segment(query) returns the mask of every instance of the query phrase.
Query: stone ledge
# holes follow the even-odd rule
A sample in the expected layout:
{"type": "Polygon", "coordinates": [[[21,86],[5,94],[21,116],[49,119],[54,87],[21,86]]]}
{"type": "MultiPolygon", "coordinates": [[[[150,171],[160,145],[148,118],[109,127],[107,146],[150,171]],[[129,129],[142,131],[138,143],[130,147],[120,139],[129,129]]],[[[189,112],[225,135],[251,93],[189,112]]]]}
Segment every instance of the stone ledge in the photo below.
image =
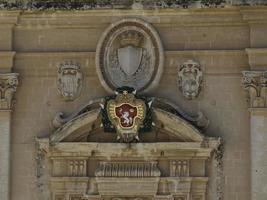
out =
{"type": "Polygon", "coordinates": [[[112,157],[129,157],[129,155],[132,155],[132,151],[138,151],[132,156],[138,158],[144,154],[149,155],[154,158],[162,157],[161,153],[164,151],[164,157],[187,157],[189,158],[194,157],[209,158],[214,148],[215,150],[221,141],[216,139],[213,141],[209,141],[210,148],[202,148],[202,142],[171,142],[145,143],[141,143],[131,144],[131,149],[128,151],[122,151],[126,149],[129,144],[115,143],[98,143],[86,142],[88,143],[80,142],[62,142],[51,148],[50,158],[62,156],[66,157],[75,155],[74,152],[79,152],[79,156],[86,157],[91,157],[93,151],[95,157],[99,157],[108,155],[112,155],[112,157]],[[156,148],[159,151],[155,151],[156,148]]]}
{"type": "MultiPolygon", "coordinates": [[[[0,16],[0,22],[1,26],[5,25],[6,24],[13,25],[17,23],[18,22],[18,18],[21,12],[19,11],[4,11],[2,10],[0,14],[1,18],[0,16]]],[[[1,6],[1,2],[0,4],[1,6]]]]}
{"type": "Polygon", "coordinates": [[[267,108],[250,108],[248,109],[251,114],[254,115],[266,116],[267,118],[267,108]]]}

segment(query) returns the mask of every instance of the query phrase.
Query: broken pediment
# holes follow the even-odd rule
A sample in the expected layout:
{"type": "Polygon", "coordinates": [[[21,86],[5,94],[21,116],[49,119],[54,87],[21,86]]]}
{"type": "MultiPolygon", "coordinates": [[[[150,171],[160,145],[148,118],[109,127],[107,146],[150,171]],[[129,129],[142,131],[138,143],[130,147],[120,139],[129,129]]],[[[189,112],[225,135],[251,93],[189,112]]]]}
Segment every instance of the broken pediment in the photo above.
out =
{"type": "MultiPolygon", "coordinates": [[[[139,133],[140,141],[141,142],[200,142],[204,140],[204,136],[199,132],[203,126],[207,126],[208,120],[201,114],[194,118],[184,114],[170,103],[165,100],[153,98],[153,103],[151,107],[152,115],[152,127],[150,131],[139,133]],[[197,125],[202,123],[202,127],[197,125]],[[163,108],[163,103],[166,106],[163,108]]],[[[56,144],[60,142],[116,142],[116,133],[112,132],[105,132],[101,119],[101,108],[99,104],[103,103],[103,98],[88,104],[68,118],[64,119],[62,114],[57,114],[53,122],[57,128],[50,137],[51,144],[56,144]]]]}

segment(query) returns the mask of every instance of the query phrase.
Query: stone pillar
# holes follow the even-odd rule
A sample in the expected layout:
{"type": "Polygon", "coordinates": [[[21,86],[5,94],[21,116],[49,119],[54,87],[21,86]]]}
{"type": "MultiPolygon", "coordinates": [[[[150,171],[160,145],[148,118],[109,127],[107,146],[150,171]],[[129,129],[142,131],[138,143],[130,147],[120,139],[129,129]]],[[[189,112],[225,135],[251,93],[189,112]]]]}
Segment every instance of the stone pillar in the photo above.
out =
{"type": "Polygon", "coordinates": [[[244,86],[248,91],[250,102],[250,106],[249,110],[251,114],[250,113],[250,117],[251,147],[251,200],[266,200],[267,194],[267,161],[266,157],[267,153],[267,71],[243,71],[243,82],[244,86]]]}
{"type": "Polygon", "coordinates": [[[0,200],[9,200],[10,198],[10,152],[11,118],[11,113],[13,105],[13,96],[16,90],[18,83],[18,74],[14,73],[6,73],[4,74],[0,74],[0,200]]]}

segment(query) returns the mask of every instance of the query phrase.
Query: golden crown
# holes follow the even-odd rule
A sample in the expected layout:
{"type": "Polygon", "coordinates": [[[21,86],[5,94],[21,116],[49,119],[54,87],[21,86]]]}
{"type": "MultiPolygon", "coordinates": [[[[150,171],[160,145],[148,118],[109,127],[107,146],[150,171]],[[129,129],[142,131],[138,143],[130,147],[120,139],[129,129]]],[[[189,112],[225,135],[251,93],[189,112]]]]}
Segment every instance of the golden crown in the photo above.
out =
{"type": "Polygon", "coordinates": [[[129,46],[127,45],[139,46],[141,41],[143,37],[140,33],[136,32],[131,32],[130,31],[123,33],[120,37],[120,42],[122,46],[129,46]]]}

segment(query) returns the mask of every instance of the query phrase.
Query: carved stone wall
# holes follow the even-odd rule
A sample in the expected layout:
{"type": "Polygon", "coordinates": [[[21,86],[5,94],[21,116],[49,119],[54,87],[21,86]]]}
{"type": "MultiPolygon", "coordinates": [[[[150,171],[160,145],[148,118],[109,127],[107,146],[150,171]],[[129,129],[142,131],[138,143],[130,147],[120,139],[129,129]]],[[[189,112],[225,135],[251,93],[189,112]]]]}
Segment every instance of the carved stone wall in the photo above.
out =
{"type": "MultiPolygon", "coordinates": [[[[159,84],[146,95],[166,99],[185,112],[178,112],[170,106],[161,106],[161,108],[167,107],[169,112],[181,116],[185,113],[191,114],[188,119],[194,126],[201,122],[198,117],[198,111],[202,110],[204,114],[209,120],[209,126],[198,127],[207,136],[221,136],[225,141],[225,155],[223,164],[222,183],[226,183],[220,191],[227,200],[251,200],[251,185],[258,187],[253,194],[262,194],[265,200],[264,191],[265,170],[256,166],[251,167],[252,154],[259,166],[265,165],[265,160],[260,157],[266,148],[265,144],[266,126],[263,108],[254,108],[253,115],[257,113],[253,118],[252,123],[256,126],[250,126],[250,114],[247,109],[246,94],[241,83],[242,71],[266,71],[267,61],[267,30],[266,26],[267,12],[265,7],[235,7],[204,9],[145,9],[112,9],[113,5],[107,9],[99,9],[70,12],[66,10],[55,12],[53,10],[33,12],[31,11],[1,10],[0,27],[0,69],[1,73],[19,72],[19,86],[16,93],[13,97],[16,101],[16,105],[12,111],[12,118],[3,109],[0,122],[1,129],[0,152],[7,158],[4,149],[9,142],[7,135],[11,137],[12,144],[10,148],[12,164],[11,172],[11,200],[32,200],[41,199],[38,195],[43,195],[50,200],[56,195],[67,200],[78,195],[88,192],[91,199],[99,199],[96,179],[87,179],[93,177],[98,164],[91,161],[92,155],[96,156],[99,152],[93,152],[89,155],[72,155],[61,154],[66,162],[58,166],[57,175],[51,178],[60,189],[51,197],[49,184],[42,184],[50,178],[41,175],[51,173],[52,168],[42,168],[47,162],[51,164],[59,158],[50,159],[50,153],[40,152],[40,156],[36,156],[35,137],[46,138],[62,125],[75,118],[80,113],[89,124],[77,127],[78,123],[68,127],[75,130],[69,137],[65,138],[65,142],[78,141],[87,142],[87,133],[95,133],[95,141],[116,142],[116,137],[111,134],[101,141],[101,122],[96,115],[86,116],[85,111],[78,109],[90,101],[107,95],[106,91],[102,86],[95,69],[95,60],[97,43],[105,30],[110,25],[125,18],[131,17],[140,19],[150,24],[156,29],[164,47],[164,69],[159,84]],[[58,94],[57,83],[57,66],[67,60],[77,61],[81,64],[83,75],[83,88],[79,97],[74,101],[63,101],[58,94]],[[183,97],[177,86],[177,68],[189,59],[197,61],[200,65],[203,75],[203,89],[197,99],[189,101],[183,97]],[[68,175],[67,160],[90,160],[85,176],[74,177],[68,175]],[[50,122],[58,111],[64,112],[60,115],[56,128],[51,128],[50,122]],[[65,188],[80,188],[81,190],[64,195],[65,188]],[[251,184],[249,174],[253,171],[263,172],[255,176],[251,184]],[[251,139],[254,139],[256,148],[251,155],[251,139]],[[36,163],[44,154],[49,159],[36,163]],[[250,130],[256,131],[257,135],[251,136],[250,130]],[[37,181],[36,174],[42,178],[37,181]],[[12,126],[7,122],[12,119],[12,126]],[[75,113],[69,118],[69,113],[75,113]]],[[[147,158],[134,160],[138,162],[143,161],[147,162],[158,161],[158,167],[162,173],[160,179],[158,187],[160,192],[154,199],[183,199],[188,197],[184,194],[170,195],[170,190],[174,191],[175,180],[171,179],[164,179],[170,169],[170,161],[190,160],[189,176],[182,177],[183,186],[188,189],[186,181],[193,177],[202,176],[203,162],[180,156],[170,158],[165,162],[161,158],[149,160],[147,158]]],[[[153,134],[142,134],[140,138],[147,142],[155,142],[159,140],[167,142],[184,142],[176,138],[172,135],[179,130],[182,135],[186,129],[181,122],[178,130],[174,128],[177,121],[168,119],[153,126],[153,134]],[[166,135],[169,130],[172,134],[166,135]]],[[[221,199],[217,193],[216,172],[207,168],[208,183],[207,200],[221,199]]],[[[99,161],[107,162],[118,161],[109,156],[105,159],[99,157],[99,161]]],[[[157,119],[164,119],[161,111],[155,112],[157,119]]],[[[61,142],[51,142],[52,148],[57,149],[54,145],[61,142]]],[[[194,198],[198,197],[200,193],[194,193],[194,198]]],[[[161,156],[166,156],[166,151],[162,152],[161,156]]],[[[146,151],[145,147],[137,150],[146,151]]],[[[80,148],[84,148],[84,144],[80,144],[80,148]]],[[[127,194],[121,198],[128,198],[127,194]]],[[[75,146],[69,146],[70,150],[75,146]]],[[[254,197],[259,200],[260,196],[254,197]]],[[[91,105],[86,108],[90,110],[91,105]]],[[[180,177],[170,177],[176,179],[180,177]]]]}
{"type": "Polygon", "coordinates": [[[205,174],[206,165],[198,165],[204,162],[211,156],[212,150],[219,143],[210,141],[209,148],[202,148],[200,144],[187,144],[187,149],[179,148],[175,148],[180,143],[172,143],[168,148],[168,143],[158,144],[141,144],[135,145],[133,143],[131,148],[127,148],[127,144],[73,143],[58,143],[56,149],[50,147],[49,156],[53,161],[52,168],[53,174],[50,174],[51,178],[49,180],[51,186],[50,190],[54,196],[55,200],[62,198],[96,199],[134,198],[130,196],[136,196],[135,198],[147,199],[169,198],[189,200],[193,200],[198,199],[205,200],[207,188],[208,178],[205,174]],[[147,152],[140,153],[135,154],[139,148],[147,148],[147,152]],[[75,159],[79,155],[85,158],[87,154],[87,160],[75,159]],[[179,156],[188,157],[187,159],[172,158],[179,156]],[[191,159],[198,159],[198,162],[190,162],[191,159]],[[115,148],[114,152],[110,152],[110,147],[115,148]],[[145,157],[149,160],[155,160],[150,162],[145,161],[145,157]],[[154,153],[147,153],[154,149],[154,153]],[[82,174],[85,170],[87,175],[82,174]],[[109,160],[110,154],[113,157],[109,160]],[[75,148],[70,148],[75,144],[75,148]],[[91,152],[96,152],[93,156],[91,152]],[[162,150],[165,152],[163,157],[162,150]],[[199,174],[195,177],[193,174],[199,174]],[[66,168],[63,167],[68,163],[66,168]],[[64,191],[64,195],[60,194],[64,191]]]}

